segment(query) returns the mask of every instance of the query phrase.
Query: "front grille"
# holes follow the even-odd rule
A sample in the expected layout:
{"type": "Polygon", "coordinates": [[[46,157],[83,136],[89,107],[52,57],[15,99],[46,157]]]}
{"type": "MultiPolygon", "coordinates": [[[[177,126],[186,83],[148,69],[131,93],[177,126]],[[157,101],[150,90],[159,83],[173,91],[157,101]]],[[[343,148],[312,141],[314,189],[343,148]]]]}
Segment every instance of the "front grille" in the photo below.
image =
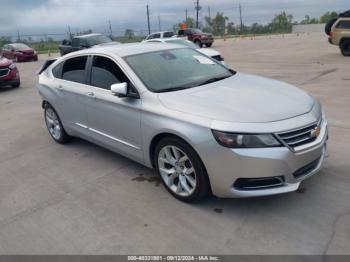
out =
{"type": "Polygon", "coordinates": [[[317,124],[314,124],[307,127],[292,131],[283,133],[279,133],[278,136],[282,141],[290,147],[293,148],[307,144],[312,142],[316,140],[317,139],[317,135],[315,135],[315,132],[316,128],[321,126],[321,123],[317,124]]]}
{"type": "Polygon", "coordinates": [[[307,175],[314,170],[315,170],[319,163],[321,158],[319,158],[314,161],[308,164],[294,172],[293,175],[296,178],[300,178],[307,175]]]}
{"type": "Polygon", "coordinates": [[[7,68],[3,69],[0,69],[0,77],[7,76],[9,74],[10,70],[7,68]]]}
{"type": "Polygon", "coordinates": [[[255,178],[240,178],[236,180],[233,187],[239,190],[258,190],[274,188],[283,186],[284,184],[284,177],[282,176],[277,176],[279,177],[275,177],[255,178]]]}

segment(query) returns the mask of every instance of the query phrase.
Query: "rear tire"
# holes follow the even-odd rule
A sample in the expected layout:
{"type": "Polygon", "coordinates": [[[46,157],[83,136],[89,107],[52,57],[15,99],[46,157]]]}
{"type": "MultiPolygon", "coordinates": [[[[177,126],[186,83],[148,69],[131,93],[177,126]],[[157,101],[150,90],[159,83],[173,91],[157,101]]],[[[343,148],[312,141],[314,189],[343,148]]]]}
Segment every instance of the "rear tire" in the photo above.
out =
{"type": "Polygon", "coordinates": [[[155,148],[154,161],[157,171],[162,180],[165,187],[169,193],[179,200],[190,203],[199,201],[205,197],[210,193],[209,179],[205,168],[201,160],[195,151],[186,143],[180,139],[175,137],[167,137],[160,141],[155,148]]]}
{"type": "Polygon", "coordinates": [[[209,48],[212,46],[212,43],[208,44],[206,44],[206,47],[209,48]]]}
{"type": "Polygon", "coordinates": [[[54,140],[56,142],[60,144],[65,144],[71,140],[71,137],[67,134],[57,113],[53,107],[49,104],[46,104],[44,109],[44,113],[45,121],[47,128],[51,136],[54,140]]]}
{"type": "Polygon", "coordinates": [[[341,42],[340,47],[341,52],[343,55],[344,56],[350,56],[350,40],[345,40],[341,42]]]}

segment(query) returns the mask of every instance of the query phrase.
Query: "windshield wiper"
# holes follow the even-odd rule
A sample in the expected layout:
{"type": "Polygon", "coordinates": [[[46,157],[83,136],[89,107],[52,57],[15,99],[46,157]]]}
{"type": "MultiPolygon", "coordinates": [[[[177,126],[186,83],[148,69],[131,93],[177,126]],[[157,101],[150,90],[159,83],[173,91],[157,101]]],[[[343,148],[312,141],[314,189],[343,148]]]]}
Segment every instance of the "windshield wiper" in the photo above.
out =
{"type": "Polygon", "coordinates": [[[166,88],[161,90],[155,91],[158,93],[170,92],[174,91],[178,91],[187,89],[193,87],[193,85],[189,86],[190,85],[183,85],[185,86],[181,86],[166,88]]]}
{"type": "Polygon", "coordinates": [[[233,75],[227,75],[223,76],[220,76],[208,79],[198,84],[198,86],[200,86],[208,84],[215,82],[231,77],[233,75]]]}

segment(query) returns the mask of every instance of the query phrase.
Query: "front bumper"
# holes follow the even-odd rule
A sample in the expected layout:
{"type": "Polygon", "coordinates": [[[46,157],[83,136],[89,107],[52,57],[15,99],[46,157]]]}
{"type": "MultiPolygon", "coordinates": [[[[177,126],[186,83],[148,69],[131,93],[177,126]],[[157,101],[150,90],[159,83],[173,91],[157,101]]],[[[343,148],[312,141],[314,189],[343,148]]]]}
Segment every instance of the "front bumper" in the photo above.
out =
{"type": "Polygon", "coordinates": [[[6,76],[0,77],[0,87],[7,86],[15,85],[19,83],[20,81],[19,73],[17,69],[11,69],[13,70],[9,70],[9,72],[6,76]]]}
{"type": "Polygon", "coordinates": [[[223,147],[217,144],[215,140],[208,142],[202,144],[199,150],[203,161],[207,169],[213,194],[219,197],[226,198],[231,198],[254,197],[272,195],[296,191],[299,187],[302,181],[315,174],[320,170],[327,154],[327,147],[328,131],[327,122],[324,118],[321,128],[321,132],[319,136],[315,141],[295,152],[287,147],[266,148],[256,149],[232,149],[223,147]],[[235,187],[235,183],[238,179],[265,178],[270,178],[272,177],[283,177],[283,181],[280,185],[265,188],[257,189],[242,190],[235,187]]]}

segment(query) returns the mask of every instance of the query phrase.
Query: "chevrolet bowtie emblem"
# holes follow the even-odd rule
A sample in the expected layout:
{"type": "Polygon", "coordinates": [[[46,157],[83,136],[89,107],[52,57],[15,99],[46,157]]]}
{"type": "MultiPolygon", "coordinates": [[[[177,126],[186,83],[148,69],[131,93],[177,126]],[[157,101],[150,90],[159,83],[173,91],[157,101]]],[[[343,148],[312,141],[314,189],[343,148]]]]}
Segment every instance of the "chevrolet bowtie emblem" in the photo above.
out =
{"type": "Polygon", "coordinates": [[[321,129],[318,125],[316,128],[311,131],[311,137],[316,138],[320,135],[321,131],[321,129]]]}

